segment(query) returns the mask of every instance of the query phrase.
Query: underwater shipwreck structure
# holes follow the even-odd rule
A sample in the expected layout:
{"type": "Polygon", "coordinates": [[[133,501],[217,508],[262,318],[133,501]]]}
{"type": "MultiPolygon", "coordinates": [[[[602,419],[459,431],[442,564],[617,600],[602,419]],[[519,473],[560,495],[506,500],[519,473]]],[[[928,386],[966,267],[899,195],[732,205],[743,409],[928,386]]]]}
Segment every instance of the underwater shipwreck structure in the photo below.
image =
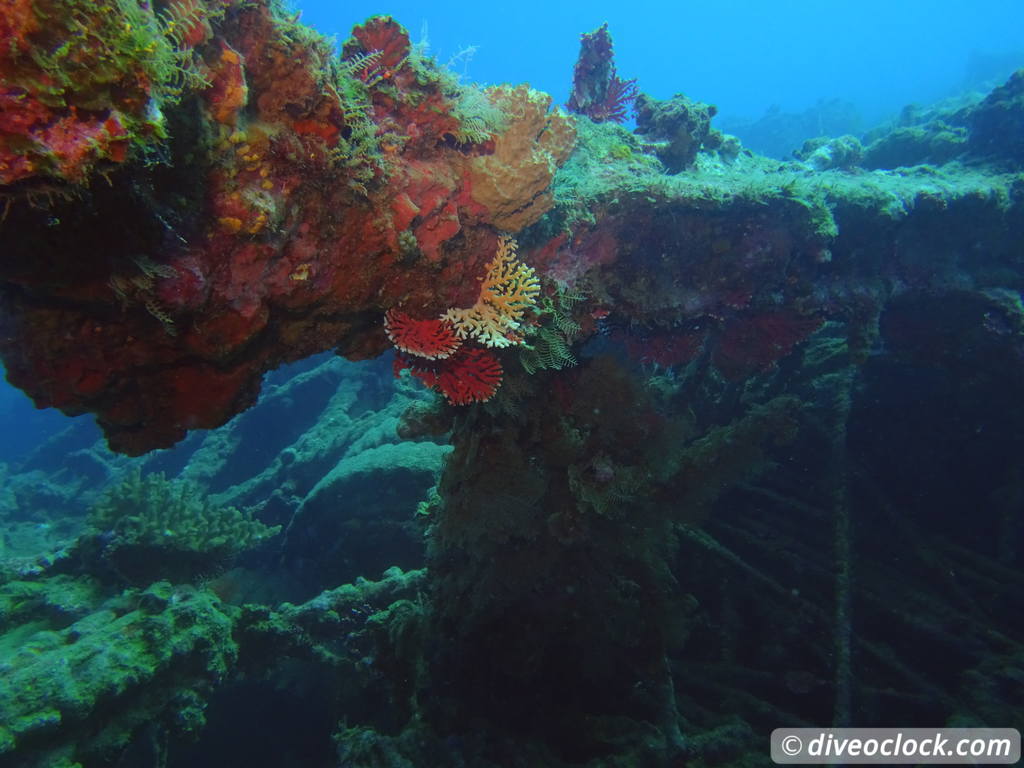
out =
{"type": "Polygon", "coordinates": [[[853,137],[812,140],[792,163],[758,157],[711,126],[715,108],[680,96],[658,101],[616,75],[607,28],[584,36],[568,113],[528,86],[466,86],[419,50],[396,20],[378,16],[357,27],[340,50],[266,0],[0,0],[0,352],[9,380],[42,407],[95,416],[112,451],[140,457],[227,422],[256,402],[266,372],[324,351],[359,361],[390,355],[395,373],[438,393],[390,416],[403,440],[441,468],[408,549],[377,582],[345,570],[382,537],[316,449],[344,430],[365,432],[352,394],[344,420],[318,423],[303,452],[291,423],[306,385],[346,388],[346,380],[313,372],[276,411],[283,438],[243,432],[204,448],[206,481],[231,468],[236,495],[215,501],[160,476],[131,474],[94,504],[86,531],[46,558],[5,558],[0,569],[0,765],[246,764],[379,766],[712,765],[768,763],[767,732],[782,725],[1023,725],[1022,442],[1024,438],[1024,72],[963,111],[895,130],[864,147],[853,137]],[[246,549],[251,567],[300,585],[293,600],[237,599],[211,574],[246,549]],[[236,460],[261,440],[274,471],[246,481],[236,460]],[[635,132],[618,123],[635,106],[635,132]]]}

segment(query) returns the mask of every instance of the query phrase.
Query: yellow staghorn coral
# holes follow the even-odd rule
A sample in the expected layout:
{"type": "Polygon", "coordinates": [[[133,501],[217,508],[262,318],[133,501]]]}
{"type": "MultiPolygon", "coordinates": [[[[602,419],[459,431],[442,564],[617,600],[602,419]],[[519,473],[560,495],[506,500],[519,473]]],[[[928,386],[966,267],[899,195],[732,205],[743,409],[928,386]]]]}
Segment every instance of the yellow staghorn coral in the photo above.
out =
{"type": "Polygon", "coordinates": [[[491,223],[500,230],[516,232],[540,219],[553,205],[550,187],[557,169],[567,160],[575,145],[576,133],[573,118],[557,110],[548,113],[551,97],[522,85],[515,88],[504,86],[488,89],[488,96],[493,106],[505,115],[509,125],[495,137],[493,153],[477,156],[469,162],[470,188],[473,199],[488,209],[491,223]]]}
{"type": "Polygon", "coordinates": [[[464,309],[452,308],[442,315],[442,319],[449,321],[460,338],[474,338],[484,346],[502,348],[521,343],[522,339],[516,332],[526,311],[534,306],[540,290],[540,284],[533,269],[518,260],[516,242],[511,236],[501,236],[495,257],[488,265],[477,302],[472,307],[464,309]]]}

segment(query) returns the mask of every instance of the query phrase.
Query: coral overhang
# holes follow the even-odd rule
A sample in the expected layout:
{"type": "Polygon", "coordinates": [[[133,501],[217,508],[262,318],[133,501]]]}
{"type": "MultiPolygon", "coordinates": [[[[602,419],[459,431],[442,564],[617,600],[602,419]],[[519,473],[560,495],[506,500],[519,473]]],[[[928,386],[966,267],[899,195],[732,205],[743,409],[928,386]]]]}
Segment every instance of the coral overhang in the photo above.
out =
{"type": "Polygon", "coordinates": [[[96,414],[112,448],[132,455],[175,443],[190,429],[216,427],[254,401],[263,371],[332,347],[353,358],[373,357],[389,346],[378,320],[390,306],[418,307],[416,317],[436,317],[450,307],[470,306],[493,250],[496,230],[535,222],[552,204],[548,187],[573,146],[571,118],[546,112],[549,102],[522,88],[486,97],[412,50],[405,29],[388,17],[375,17],[356,29],[337,60],[327,40],[278,13],[271,2],[191,1],[168,10],[143,9],[143,43],[107,35],[103,44],[119,46],[98,86],[95,66],[67,76],[56,107],[48,94],[46,57],[29,54],[73,41],[75,24],[96,31],[133,25],[134,3],[37,2],[21,3],[1,31],[0,66],[7,88],[0,96],[0,194],[6,233],[17,233],[0,266],[3,292],[1,350],[10,381],[28,392],[38,405],[96,414]],[[148,46],[169,51],[173,79],[162,84],[149,72],[148,46]],[[500,127],[479,116],[490,98],[500,98],[507,111],[500,127]],[[139,259],[160,266],[159,275],[141,280],[139,259]],[[46,231],[44,249],[33,247],[36,232],[46,231]],[[45,39],[33,21],[48,18],[45,39]]]}

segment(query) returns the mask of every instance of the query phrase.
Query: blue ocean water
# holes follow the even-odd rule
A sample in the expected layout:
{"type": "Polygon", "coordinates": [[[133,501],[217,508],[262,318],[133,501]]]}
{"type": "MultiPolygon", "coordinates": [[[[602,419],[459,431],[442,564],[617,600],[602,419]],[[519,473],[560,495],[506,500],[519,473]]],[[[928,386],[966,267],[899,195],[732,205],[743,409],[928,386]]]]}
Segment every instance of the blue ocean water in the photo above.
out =
{"type": "Polygon", "coordinates": [[[1014,0],[830,0],[718,0],[714,2],[547,2],[536,0],[508,3],[415,2],[411,0],[337,3],[330,0],[292,0],[306,24],[344,41],[353,25],[374,14],[390,14],[408,29],[414,41],[426,38],[439,62],[446,62],[468,47],[476,48],[471,60],[456,65],[469,79],[486,84],[527,82],[564,103],[568,95],[580,35],[608,22],[614,41],[618,71],[623,78],[637,78],[640,90],[662,99],[678,93],[718,106],[722,117],[757,119],[774,105],[789,113],[803,111],[821,99],[840,98],[854,103],[869,124],[881,120],[912,102],[925,103],[956,94],[983,81],[1003,79],[1024,61],[1024,5],[1014,0]]]}

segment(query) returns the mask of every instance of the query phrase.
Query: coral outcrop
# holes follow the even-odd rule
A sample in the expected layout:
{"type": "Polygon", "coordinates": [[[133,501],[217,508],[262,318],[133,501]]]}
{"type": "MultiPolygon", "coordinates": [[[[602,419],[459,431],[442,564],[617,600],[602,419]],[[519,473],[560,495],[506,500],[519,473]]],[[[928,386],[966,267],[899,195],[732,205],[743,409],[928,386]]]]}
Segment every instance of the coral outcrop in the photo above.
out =
{"type": "Polygon", "coordinates": [[[1024,68],[1017,70],[1006,83],[993,90],[981,103],[971,110],[967,120],[970,133],[967,147],[975,154],[997,159],[1004,157],[1019,168],[1024,162],[1024,85],[1024,68]]]}
{"type": "Polygon", "coordinates": [[[611,37],[606,23],[592,32],[581,34],[580,52],[574,69],[572,89],[566,106],[572,112],[584,115],[597,122],[624,122],[638,93],[635,80],[623,80],[618,76],[614,62],[614,55],[611,37]]]}
{"type": "Polygon", "coordinates": [[[832,169],[851,170],[861,164],[864,150],[860,141],[854,136],[846,135],[834,138],[822,137],[807,140],[801,149],[794,153],[795,157],[806,162],[816,170],[828,170],[832,169]]]}
{"type": "Polygon", "coordinates": [[[723,144],[724,138],[720,132],[711,128],[711,121],[717,112],[715,106],[692,101],[680,93],[667,101],[661,101],[641,93],[636,100],[637,126],[635,131],[649,141],[659,142],[654,149],[669,173],[676,173],[693,165],[700,150],[713,151],[723,144]]]}

